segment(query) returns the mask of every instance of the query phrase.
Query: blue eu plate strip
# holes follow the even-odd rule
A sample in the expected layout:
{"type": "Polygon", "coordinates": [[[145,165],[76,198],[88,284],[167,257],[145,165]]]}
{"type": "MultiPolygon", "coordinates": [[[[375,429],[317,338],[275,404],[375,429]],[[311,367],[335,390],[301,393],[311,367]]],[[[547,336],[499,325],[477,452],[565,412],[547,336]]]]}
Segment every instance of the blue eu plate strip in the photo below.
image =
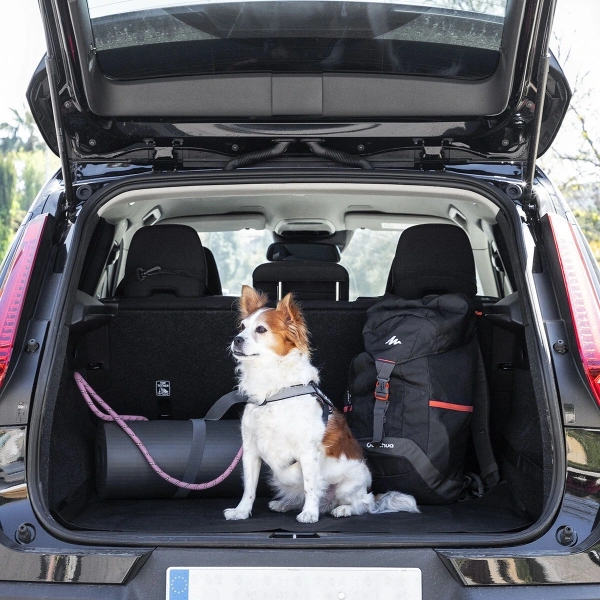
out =
{"type": "Polygon", "coordinates": [[[188,600],[189,590],[189,569],[171,569],[169,572],[168,596],[169,600],[188,600]]]}

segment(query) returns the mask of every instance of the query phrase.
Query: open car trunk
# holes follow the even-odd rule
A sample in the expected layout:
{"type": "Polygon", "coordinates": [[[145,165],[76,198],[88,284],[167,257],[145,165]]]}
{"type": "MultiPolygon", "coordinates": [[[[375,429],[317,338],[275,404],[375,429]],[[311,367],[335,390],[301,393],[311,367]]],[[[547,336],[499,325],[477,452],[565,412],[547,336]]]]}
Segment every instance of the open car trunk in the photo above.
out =
{"type": "MultiPolygon", "coordinates": [[[[534,384],[540,368],[530,357],[536,341],[523,323],[522,267],[517,261],[517,251],[506,244],[514,206],[501,192],[480,194],[454,187],[411,186],[323,184],[312,187],[292,184],[259,187],[243,186],[228,192],[225,186],[136,190],[115,196],[105,205],[99,198],[93,208],[86,206],[76,226],[94,228],[77,289],[73,291],[74,306],[62,361],[56,363],[57,394],[46,399],[41,451],[47,470],[40,473],[44,502],[59,526],[95,538],[105,533],[131,535],[138,541],[159,536],[200,536],[240,534],[280,537],[296,534],[339,537],[342,541],[365,535],[441,538],[492,535],[497,542],[538,522],[549,499],[553,475],[550,430],[544,398],[534,384]],[[324,514],[316,524],[298,524],[295,512],[280,514],[268,510],[269,486],[262,485],[250,520],[226,521],[222,510],[236,506],[241,496],[241,466],[237,467],[227,485],[202,492],[183,493],[161,481],[153,497],[143,497],[127,479],[127,465],[119,476],[121,493],[108,493],[101,479],[103,432],[106,425],[90,412],[73,379],[77,370],[117,413],[144,416],[152,421],[184,422],[203,417],[216,400],[236,387],[233,359],[227,350],[238,326],[234,291],[185,299],[162,293],[146,299],[118,296],[123,263],[133,232],[142,227],[173,223],[190,223],[198,232],[240,230],[240,213],[246,212],[253,227],[261,228],[255,214],[260,212],[274,239],[336,241],[348,253],[348,226],[380,232],[386,227],[398,230],[420,222],[449,222],[462,227],[468,233],[474,250],[484,316],[478,320],[478,336],[490,392],[490,432],[503,482],[481,496],[467,493],[462,501],[446,505],[420,506],[421,514],[400,513],[356,516],[340,520],[324,514]],[[280,225],[282,217],[299,217],[293,203],[302,205],[300,213],[313,219],[313,228],[280,225]],[[322,234],[322,223],[333,223],[335,233],[322,234]]],[[[362,335],[367,310],[378,298],[351,297],[347,300],[301,300],[311,337],[314,364],[320,368],[321,387],[338,408],[342,408],[351,358],[364,350],[362,335]]],[[[465,472],[478,474],[478,467],[471,444],[467,450],[465,472]]],[[[228,410],[224,420],[237,420],[240,406],[228,410]]],[[[389,267],[386,263],[380,288],[383,293],[389,267]]],[[[175,434],[172,440],[174,453],[179,442],[175,434]]],[[[219,266],[218,248],[212,246],[219,266]]],[[[354,273],[358,281],[366,274],[354,273]]]]}

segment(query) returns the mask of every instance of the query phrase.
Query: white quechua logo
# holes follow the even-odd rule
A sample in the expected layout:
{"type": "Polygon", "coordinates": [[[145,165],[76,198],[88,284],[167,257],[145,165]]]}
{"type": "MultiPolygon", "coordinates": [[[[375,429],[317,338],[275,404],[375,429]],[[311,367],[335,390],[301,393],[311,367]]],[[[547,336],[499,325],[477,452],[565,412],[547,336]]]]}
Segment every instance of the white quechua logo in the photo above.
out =
{"type": "Polygon", "coordinates": [[[386,345],[396,345],[401,344],[401,341],[397,339],[395,335],[385,342],[386,345]]]}

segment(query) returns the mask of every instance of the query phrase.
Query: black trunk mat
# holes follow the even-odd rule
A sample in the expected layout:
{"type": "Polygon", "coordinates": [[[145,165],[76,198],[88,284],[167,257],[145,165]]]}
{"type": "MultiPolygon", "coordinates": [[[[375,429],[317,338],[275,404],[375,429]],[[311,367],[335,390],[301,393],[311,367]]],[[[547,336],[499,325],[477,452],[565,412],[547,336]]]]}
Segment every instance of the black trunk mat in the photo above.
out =
{"type": "MultiPolygon", "coordinates": [[[[239,498],[189,499],[167,500],[133,500],[91,501],[75,516],[70,515],[66,525],[79,529],[160,534],[196,534],[219,533],[235,534],[271,531],[362,533],[386,533],[398,535],[420,533],[481,533],[506,532],[521,529],[530,524],[531,520],[524,512],[507,485],[501,484],[481,498],[443,506],[421,506],[421,514],[399,513],[355,516],[337,519],[329,515],[322,515],[317,524],[303,524],[296,521],[297,511],[282,514],[269,511],[267,498],[259,498],[255,503],[251,519],[241,521],[226,521],[223,516],[223,510],[237,505],[239,498]]],[[[66,521],[67,508],[62,514],[62,521],[66,521]]]]}

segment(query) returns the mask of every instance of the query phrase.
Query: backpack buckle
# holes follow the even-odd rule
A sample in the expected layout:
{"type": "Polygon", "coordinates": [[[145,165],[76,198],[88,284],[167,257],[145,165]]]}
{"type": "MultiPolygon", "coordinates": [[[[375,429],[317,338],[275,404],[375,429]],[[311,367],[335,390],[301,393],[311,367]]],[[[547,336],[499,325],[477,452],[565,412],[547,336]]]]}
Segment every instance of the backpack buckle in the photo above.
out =
{"type": "Polygon", "coordinates": [[[389,380],[383,379],[378,378],[374,393],[376,400],[387,401],[389,397],[389,380]]]}

